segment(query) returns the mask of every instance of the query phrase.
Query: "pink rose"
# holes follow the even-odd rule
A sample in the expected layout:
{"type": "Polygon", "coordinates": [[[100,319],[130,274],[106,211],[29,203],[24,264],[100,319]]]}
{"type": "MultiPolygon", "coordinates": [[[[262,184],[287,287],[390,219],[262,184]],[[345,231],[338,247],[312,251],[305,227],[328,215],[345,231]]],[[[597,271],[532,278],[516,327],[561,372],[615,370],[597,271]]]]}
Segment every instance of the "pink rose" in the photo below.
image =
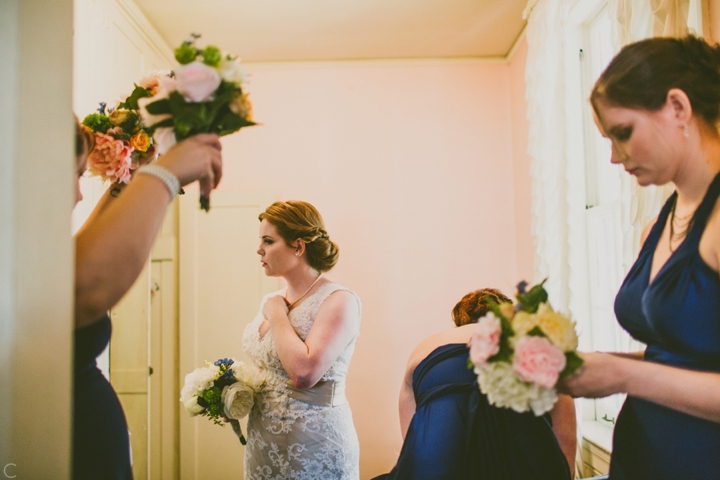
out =
{"type": "Polygon", "coordinates": [[[500,348],[501,326],[500,320],[491,313],[480,319],[474,327],[470,342],[470,357],[474,365],[479,366],[485,364],[489,358],[498,353],[500,348]]]}
{"type": "Polygon", "coordinates": [[[514,370],[522,380],[547,388],[553,388],[557,382],[560,373],[565,368],[566,358],[562,351],[545,338],[537,336],[526,336],[516,340],[513,366],[514,370]]]}
{"type": "Polygon", "coordinates": [[[217,70],[199,61],[196,61],[191,63],[181,66],[175,70],[175,76],[177,84],[177,89],[185,98],[189,102],[201,102],[211,100],[215,92],[221,83],[221,79],[217,70]]]}
{"type": "Polygon", "coordinates": [[[96,133],[96,144],[88,159],[88,167],[91,173],[101,176],[103,179],[115,182],[129,183],[131,176],[131,171],[134,167],[132,163],[131,155],[134,150],[131,146],[121,140],[116,140],[112,136],[99,133],[96,133]]]}

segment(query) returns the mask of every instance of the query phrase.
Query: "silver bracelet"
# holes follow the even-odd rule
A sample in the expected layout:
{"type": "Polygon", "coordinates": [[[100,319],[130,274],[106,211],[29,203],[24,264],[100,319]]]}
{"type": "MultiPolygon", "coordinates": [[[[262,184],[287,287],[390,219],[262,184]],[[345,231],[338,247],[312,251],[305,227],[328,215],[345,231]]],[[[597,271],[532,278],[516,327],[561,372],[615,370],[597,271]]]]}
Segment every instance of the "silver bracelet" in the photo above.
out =
{"type": "Polygon", "coordinates": [[[171,201],[173,201],[175,197],[180,191],[180,183],[177,177],[167,169],[159,165],[149,164],[151,165],[144,165],[137,170],[136,175],[143,174],[149,174],[161,180],[167,188],[171,196],[171,201]]]}

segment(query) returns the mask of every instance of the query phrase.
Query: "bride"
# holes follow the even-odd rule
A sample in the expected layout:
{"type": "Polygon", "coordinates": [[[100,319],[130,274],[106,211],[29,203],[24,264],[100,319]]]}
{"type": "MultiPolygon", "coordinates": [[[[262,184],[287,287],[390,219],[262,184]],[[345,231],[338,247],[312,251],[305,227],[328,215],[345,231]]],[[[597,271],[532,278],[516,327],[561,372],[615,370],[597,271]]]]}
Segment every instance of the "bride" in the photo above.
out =
{"type": "Polygon", "coordinates": [[[245,457],[245,478],[249,480],[260,479],[359,479],[359,446],[350,408],[345,395],[345,378],[359,332],[361,305],[358,296],[322,275],[336,264],[339,254],[338,247],[330,240],[318,211],[308,203],[299,201],[275,202],[259,216],[261,241],[258,253],[266,275],[283,278],[287,284],[287,289],[264,296],[256,319],[246,327],[243,338],[243,349],[266,374],[265,385],[255,398],[255,403],[248,420],[248,439],[245,457]]]}

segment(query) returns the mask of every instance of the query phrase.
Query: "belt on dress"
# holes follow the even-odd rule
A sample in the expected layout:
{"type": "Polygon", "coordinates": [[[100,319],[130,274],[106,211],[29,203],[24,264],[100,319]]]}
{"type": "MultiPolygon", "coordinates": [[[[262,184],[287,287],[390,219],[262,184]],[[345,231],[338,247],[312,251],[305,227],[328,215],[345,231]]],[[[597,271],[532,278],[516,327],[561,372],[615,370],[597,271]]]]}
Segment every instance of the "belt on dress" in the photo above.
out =
{"type": "Polygon", "coordinates": [[[289,391],[289,396],[302,402],[317,406],[334,407],[347,403],[347,399],[345,393],[345,384],[344,380],[333,381],[335,380],[320,381],[312,387],[307,389],[299,389],[294,386],[291,379],[286,383],[289,391]]]}

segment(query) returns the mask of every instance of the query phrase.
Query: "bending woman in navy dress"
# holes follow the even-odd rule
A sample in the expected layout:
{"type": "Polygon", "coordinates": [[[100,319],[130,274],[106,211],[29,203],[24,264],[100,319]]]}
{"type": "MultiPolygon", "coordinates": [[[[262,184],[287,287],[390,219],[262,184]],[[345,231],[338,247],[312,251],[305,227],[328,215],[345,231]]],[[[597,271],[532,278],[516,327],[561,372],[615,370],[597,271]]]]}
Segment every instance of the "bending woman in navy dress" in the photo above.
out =
{"type": "Polygon", "coordinates": [[[404,442],[397,464],[389,474],[381,476],[375,480],[471,480],[569,480],[571,475],[568,463],[573,466],[576,442],[574,407],[571,399],[563,394],[551,413],[537,418],[530,412],[521,414],[512,410],[493,407],[479,390],[476,373],[468,367],[469,352],[467,345],[475,322],[489,310],[484,298],[491,297],[499,303],[510,301],[496,290],[486,289],[469,293],[453,308],[453,318],[458,327],[432,336],[424,340],[411,355],[400,396],[400,413],[404,442]]]}
{"type": "Polygon", "coordinates": [[[585,362],[578,373],[565,382],[565,391],[577,396],[600,397],[616,393],[629,394],[616,423],[610,471],[611,480],[643,480],[714,479],[720,477],[720,235],[720,137],[716,126],[720,118],[720,50],[692,36],[683,39],[655,38],[626,46],[597,81],[591,98],[600,131],[612,141],[612,162],[621,164],[643,185],[673,183],[677,191],[669,198],[655,222],[646,229],[643,247],[616,297],[615,310],[620,324],[634,337],[647,345],[646,351],[637,355],[583,354],[585,362]]]}
{"type": "MultiPolygon", "coordinates": [[[[73,427],[73,480],[131,479],[130,448],[126,421],[120,402],[112,387],[97,367],[95,358],[107,347],[111,332],[111,323],[106,313],[130,288],[144,267],[168,206],[177,192],[170,191],[170,185],[151,174],[140,174],[118,194],[120,186],[110,187],[76,236],[75,301],[75,345],[73,427]]],[[[216,135],[204,134],[184,141],[169,150],[155,164],[183,186],[198,179],[206,196],[217,184],[221,175],[221,146],[216,135]]],[[[76,169],[78,181],[76,185],[76,203],[83,199],[78,182],[86,168],[87,158],[94,145],[94,136],[76,123],[76,169]]]]}

